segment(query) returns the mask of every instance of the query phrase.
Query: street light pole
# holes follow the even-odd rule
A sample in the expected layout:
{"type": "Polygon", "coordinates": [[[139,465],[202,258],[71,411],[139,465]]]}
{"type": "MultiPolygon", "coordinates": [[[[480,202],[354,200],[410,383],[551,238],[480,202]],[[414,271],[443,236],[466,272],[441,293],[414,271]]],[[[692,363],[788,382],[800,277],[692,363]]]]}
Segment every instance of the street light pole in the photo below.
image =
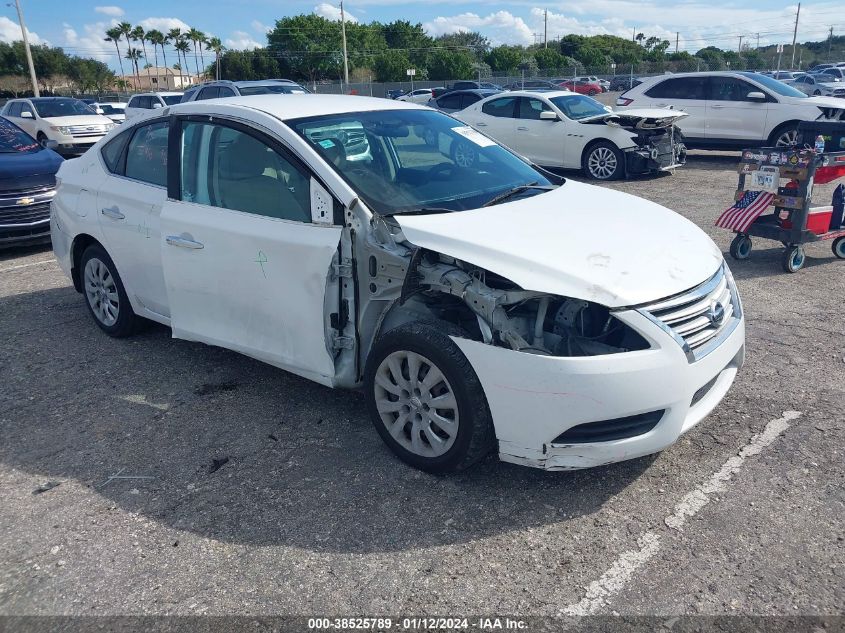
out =
{"type": "Polygon", "coordinates": [[[36,76],[27,33],[25,25],[22,11],[19,0],[15,0],[15,5],[17,12],[22,33],[22,37],[24,45],[31,80],[33,89],[33,93],[35,97],[40,97],[40,93],[36,76]]]}

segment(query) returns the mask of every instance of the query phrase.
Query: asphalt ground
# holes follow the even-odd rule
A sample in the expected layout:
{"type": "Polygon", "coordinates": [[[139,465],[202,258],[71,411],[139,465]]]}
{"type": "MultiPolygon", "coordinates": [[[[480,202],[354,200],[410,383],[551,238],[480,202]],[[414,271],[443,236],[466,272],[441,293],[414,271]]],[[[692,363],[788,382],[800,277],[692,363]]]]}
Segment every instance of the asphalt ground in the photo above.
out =
{"type": "MultiPolygon", "coordinates": [[[[557,616],[563,614],[821,616],[843,615],[845,546],[843,453],[845,396],[845,262],[833,259],[828,242],[809,246],[807,268],[792,276],[780,271],[780,244],[757,239],[750,260],[731,263],[747,315],[747,361],[732,390],[712,414],[662,454],[590,470],[548,473],[488,460],[466,473],[445,477],[427,475],[399,463],[376,436],[359,394],[328,389],[226,350],[171,339],[169,329],[155,325],[131,339],[111,340],[95,326],[82,301],[54,262],[50,248],[2,251],[0,264],[0,615],[373,615],[377,614],[557,616]]],[[[700,225],[726,252],[731,235],[712,226],[717,214],[733,202],[736,155],[698,152],[677,173],[611,185],[670,207],[700,225]]],[[[829,199],[833,186],[817,187],[817,200],[829,199]]]]}

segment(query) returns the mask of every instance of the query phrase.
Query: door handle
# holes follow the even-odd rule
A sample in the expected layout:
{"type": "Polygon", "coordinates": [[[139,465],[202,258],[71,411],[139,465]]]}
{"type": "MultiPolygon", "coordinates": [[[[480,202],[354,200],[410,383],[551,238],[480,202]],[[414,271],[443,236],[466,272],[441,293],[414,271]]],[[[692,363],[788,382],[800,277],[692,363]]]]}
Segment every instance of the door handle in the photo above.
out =
{"type": "Polygon", "coordinates": [[[722,109],[726,107],[726,106],[718,104],[712,104],[710,107],[714,109],[722,109]]]}
{"type": "Polygon", "coordinates": [[[487,124],[482,122],[478,122],[477,124],[476,122],[476,127],[486,127],[487,125],[487,124]]]}
{"type": "Polygon", "coordinates": [[[519,131],[528,131],[528,128],[524,126],[518,126],[516,129],[519,131]]]}
{"type": "Polygon", "coordinates": [[[166,243],[173,246],[191,249],[203,249],[204,245],[197,241],[185,237],[172,235],[166,237],[166,243]]]}
{"type": "Polygon", "coordinates": [[[117,220],[121,220],[125,218],[125,215],[121,212],[117,206],[112,206],[114,207],[102,208],[101,211],[102,215],[117,220]]]}

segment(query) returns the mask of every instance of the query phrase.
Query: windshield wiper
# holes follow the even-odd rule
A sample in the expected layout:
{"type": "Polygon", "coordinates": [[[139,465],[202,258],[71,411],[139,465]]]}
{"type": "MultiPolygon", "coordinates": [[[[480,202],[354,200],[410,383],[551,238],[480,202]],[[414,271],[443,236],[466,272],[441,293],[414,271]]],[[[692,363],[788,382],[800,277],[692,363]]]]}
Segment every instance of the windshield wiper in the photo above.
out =
{"type": "Polygon", "coordinates": [[[512,188],[509,190],[497,195],[482,205],[484,207],[488,207],[503,201],[513,196],[522,192],[534,189],[547,190],[551,190],[556,187],[549,185],[539,185],[538,182],[532,182],[512,188]]]}

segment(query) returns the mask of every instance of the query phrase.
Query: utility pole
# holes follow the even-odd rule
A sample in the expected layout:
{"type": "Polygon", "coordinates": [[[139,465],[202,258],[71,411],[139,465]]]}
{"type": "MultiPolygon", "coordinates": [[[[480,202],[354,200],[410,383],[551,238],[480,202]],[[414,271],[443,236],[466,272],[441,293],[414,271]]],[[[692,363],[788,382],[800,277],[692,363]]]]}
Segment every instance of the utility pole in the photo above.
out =
{"type": "Polygon", "coordinates": [[[547,9],[545,10],[544,11],[544,48],[547,48],[547,29],[548,17],[548,13],[547,9]]]}
{"type": "Polygon", "coordinates": [[[829,32],[829,42],[828,61],[832,60],[831,59],[832,38],[833,36],[833,26],[831,26],[829,32]]]}
{"type": "Polygon", "coordinates": [[[756,33],[756,50],[760,51],[759,50],[760,46],[759,40],[760,41],[760,32],[756,33]]]}
{"type": "Polygon", "coordinates": [[[28,38],[27,30],[25,26],[22,10],[20,4],[20,0],[15,0],[15,4],[19,20],[29,71],[33,89],[33,93],[36,98],[40,97],[40,93],[36,76],[28,38]]]}
{"type": "Polygon", "coordinates": [[[634,27],[632,33],[632,42],[636,42],[636,27],[634,27]]]}
{"type": "Polygon", "coordinates": [[[343,61],[344,63],[344,82],[348,87],[349,79],[346,33],[345,28],[345,15],[342,0],[341,0],[340,5],[341,14],[342,32],[343,61]]]}
{"type": "Polygon", "coordinates": [[[796,14],[794,29],[792,48],[792,57],[790,69],[791,70],[795,68],[795,57],[796,49],[797,31],[801,7],[801,3],[799,2],[796,14]]]}
{"type": "Polygon", "coordinates": [[[742,35],[739,36],[739,41],[738,52],[740,55],[741,57],[742,47],[742,40],[744,36],[742,35]]]}
{"type": "Polygon", "coordinates": [[[679,32],[676,32],[676,42],[675,53],[677,54],[679,51],[679,32]]]}

